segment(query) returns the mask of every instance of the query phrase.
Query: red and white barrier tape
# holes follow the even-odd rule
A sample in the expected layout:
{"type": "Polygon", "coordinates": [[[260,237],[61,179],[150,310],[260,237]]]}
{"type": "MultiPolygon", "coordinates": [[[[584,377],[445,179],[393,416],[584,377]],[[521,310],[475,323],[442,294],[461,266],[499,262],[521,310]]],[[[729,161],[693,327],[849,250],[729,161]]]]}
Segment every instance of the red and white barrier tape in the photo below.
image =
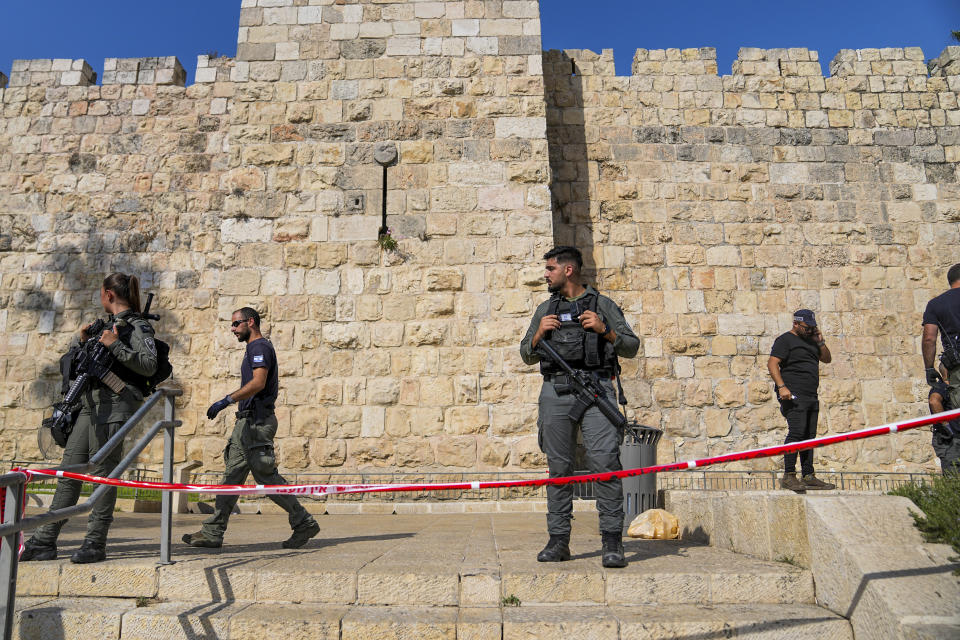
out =
{"type": "Polygon", "coordinates": [[[449,483],[351,484],[263,485],[197,485],[112,479],[52,469],[28,470],[18,469],[30,475],[66,478],[88,482],[141,489],[212,494],[255,495],[287,494],[320,496],[325,495],[380,492],[462,490],[515,487],[558,485],[588,482],[597,482],[667,471],[681,471],[728,462],[776,456],[788,453],[903,431],[960,418],[960,408],[928,416],[855,431],[816,438],[799,442],[755,449],[700,459],[604,473],[555,478],[545,478],[529,480],[478,481],[449,483]]]}

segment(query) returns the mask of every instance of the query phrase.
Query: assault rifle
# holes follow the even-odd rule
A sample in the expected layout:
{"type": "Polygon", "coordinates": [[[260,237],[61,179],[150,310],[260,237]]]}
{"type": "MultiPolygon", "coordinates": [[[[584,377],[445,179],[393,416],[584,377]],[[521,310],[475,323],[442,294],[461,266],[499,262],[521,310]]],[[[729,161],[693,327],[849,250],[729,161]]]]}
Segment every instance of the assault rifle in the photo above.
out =
{"type": "Polygon", "coordinates": [[[627,418],[606,398],[606,391],[595,377],[588,372],[573,369],[557,352],[547,339],[541,339],[538,343],[536,349],[546,356],[562,369],[569,379],[570,392],[574,394],[574,404],[568,413],[568,417],[577,422],[581,420],[587,409],[591,406],[596,405],[603,415],[615,425],[619,432],[623,433],[628,426],[627,418]]]}
{"type": "MultiPolygon", "coordinates": [[[[70,350],[60,362],[65,382],[73,380],[61,401],[54,404],[52,416],[41,421],[40,444],[41,452],[46,456],[44,437],[46,431],[58,446],[64,447],[80,412],[82,395],[94,381],[99,381],[118,394],[125,390],[127,384],[110,370],[116,359],[100,339],[102,334],[108,327],[108,322],[99,317],[88,326],[85,332],[87,337],[79,346],[70,350]]],[[[143,318],[158,320],[160,316],[148,313],[155,294],[149,293],[142,315],[143,318]]]]}

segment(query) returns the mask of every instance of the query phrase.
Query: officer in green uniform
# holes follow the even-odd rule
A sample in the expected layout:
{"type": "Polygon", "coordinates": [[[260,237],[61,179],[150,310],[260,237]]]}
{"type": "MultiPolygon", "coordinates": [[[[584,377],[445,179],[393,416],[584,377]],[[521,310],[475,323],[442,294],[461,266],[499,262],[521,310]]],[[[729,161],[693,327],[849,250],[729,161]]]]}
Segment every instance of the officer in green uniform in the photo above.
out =
{"type": "MultiPolygon", "coordinates": [[[[206,417],[213,419],[230,404],[239,402],[235,426],[224,452],[225,470],[221,484],[242,485],[251,471],[256,483],[264,485],[288,484],[278,472],[273,443],[278,424],[274,409],[279,390],[277,357],[272,345],[260,332],[260,315],[253,309],[245,306],[232,314],[232,331],[238,341],[248,343],[241,367],[241,387],[209,406],[206,417]]],[[[238,499],[238,495],[218,495],[215,501],[215,513],[204,522],[200,531],[182,536],[183,542],[195,547],[220,548],[230,515],[238,499]]],[[[285,548],[299,548],[319,533],[319,525],[293,495],[269,495],[271,500],[288,512],[288,521],[293,531],[292,535],[281,544],[285,548]]]]}
{"type": "MultiPolygon", "coordinates": [[[[65,445],[62,465],[84,464],[108,441],[142,404],[147,380],[157,370],[157,353],[152,326],[141,315],[140,290],[138,277],[114,272],[103,281],[100,293],[102,306],[109,315],[114,326],[102,333],[100,340],[117,360],[111,369],[127,386],[118,394],[98,380],[91,384],[82,397],[82,408],[65,445]]],[[[73,563],[90,563],[104,561],[107,533],[112,522],[117,490],[112,487],[90,513],[86,535],[81,547],[70,556],[73,563]]],[[[26,543],[20,561],[51,560],[57,557],[57,539],[65,520],[40,526],[26,543]]],[[[75,505],[79,499],[82,482],[65,478],[59,480],[50,509],[58,509],[75,505]]],[[[98,476],[108,476],[122,459],[122,447],[117,446],[92,472],[98,476]]],[[[80,340],[87,340],[86,325],[81,332],[80,340]]]]}
{"type": "MultiPolygon", "coordinates": [[[[547,456],[550,478],[573,475],[576,440],[576,428],[580,427],[590,472],[598,473],[620,470],[619,448],[624,435],[594,405],[586,410],[579,426],[567,415],[575,401],[565,374],[547,358],[541,358],[535,349],[540,340],[547,339],[572,368],[588,372],[600,382],[611,399],[615,396],[612,381],[619,372],[617,356],[634,357],[639,350],[639,340],[626,321],[622,312],[613,301],[581,283],[582,255],[576,248],[560,246],[546,253],[545,278],[552,297],[538,307],[520,347],[521,357],[526,364],[539,363],[544,379],[539,399],[538,435],[541,449],[547,456]]],[[[622,533],[624,517],[622,485],[619,479],[597,483],[597,504],[602,541],[602,564],[606,567],[623,567],[627,565],[622,544],[622,533]]],[[[548,505],[547,523],[550,540],[536,558],[542,562],[564,561],[570,559],[569,542],[571,528],[573,488],[569,485],[547,487],[548,505]]]]}

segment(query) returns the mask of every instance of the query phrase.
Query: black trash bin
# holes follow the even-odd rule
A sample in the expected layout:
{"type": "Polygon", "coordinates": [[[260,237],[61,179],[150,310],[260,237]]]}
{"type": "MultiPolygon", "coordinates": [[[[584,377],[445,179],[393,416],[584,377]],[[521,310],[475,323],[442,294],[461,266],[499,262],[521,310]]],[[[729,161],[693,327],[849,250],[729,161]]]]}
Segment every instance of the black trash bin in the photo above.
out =
{"type": "MultiPolygon", "coordinates": [[[[656,453],[658,443],[662,435],[662,430],[632,422],[626,427],[624,440],[620,450],[621,465],[625,469],[632,469],[656,465],[657,458],[656,453]]],[[[630,524],[637,515],[656,506],[657,494],[656,474],[646,474],[623,478],[622,483],[624,498],[624,532],[626,532],[630,524]]]]}

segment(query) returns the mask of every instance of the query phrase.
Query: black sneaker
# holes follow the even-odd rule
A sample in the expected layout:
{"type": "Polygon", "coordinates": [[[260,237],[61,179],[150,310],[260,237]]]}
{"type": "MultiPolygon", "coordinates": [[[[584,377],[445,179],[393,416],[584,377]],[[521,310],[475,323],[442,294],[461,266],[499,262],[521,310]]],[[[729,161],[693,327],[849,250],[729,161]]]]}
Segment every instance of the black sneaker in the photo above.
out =
{"type": "Polygon", "coordinates": [[[84,540],[82,546],[70,556],[71,563],[80,564],[95,563],[103,561],[106,557],[105,552],[105,545],[84,540]]]}
{"type": "Polygon", "coordinates": [[[619,532],[602,532],[602,566],[609,568],[622,568],[627,566],[627,561],[625,557],[622,541],[622,534],[619,532]]]}
{"type": "Polygon", "coordinates": [[[319,524],[314,519],[307,524],[295,529],[290,537],[282,543],[282,547],[288,549],[293,549],[302,547],[312,538],[318,534],[320,530],[319,524]]]}
{"type": "Polygon", "coordinates": [[[186,534],[182,536],[182,541],[186,544],[193,547],[208,548],[218,548],[222,547],[222,539],[218,539],[207,537],[202,530],[191,534],[186,534]]]}
{"type": "Polygon", "coordinates": [[[37,542],[34,538],[30,538],[24,545],[24,549],[19,559],[20,562],[35,561],[44,561],[55,560],[57,557],[57,547],[55,543],[49,545],[37,542]]]}
{"type": "Polygon", "coordinates": [[[569,535],[564,536],[560,535],[551,535],[547,544],[541,552],[537,556],[537,562],[560,562],[569,560],[571,556],[569,548],[569,535]]]}

